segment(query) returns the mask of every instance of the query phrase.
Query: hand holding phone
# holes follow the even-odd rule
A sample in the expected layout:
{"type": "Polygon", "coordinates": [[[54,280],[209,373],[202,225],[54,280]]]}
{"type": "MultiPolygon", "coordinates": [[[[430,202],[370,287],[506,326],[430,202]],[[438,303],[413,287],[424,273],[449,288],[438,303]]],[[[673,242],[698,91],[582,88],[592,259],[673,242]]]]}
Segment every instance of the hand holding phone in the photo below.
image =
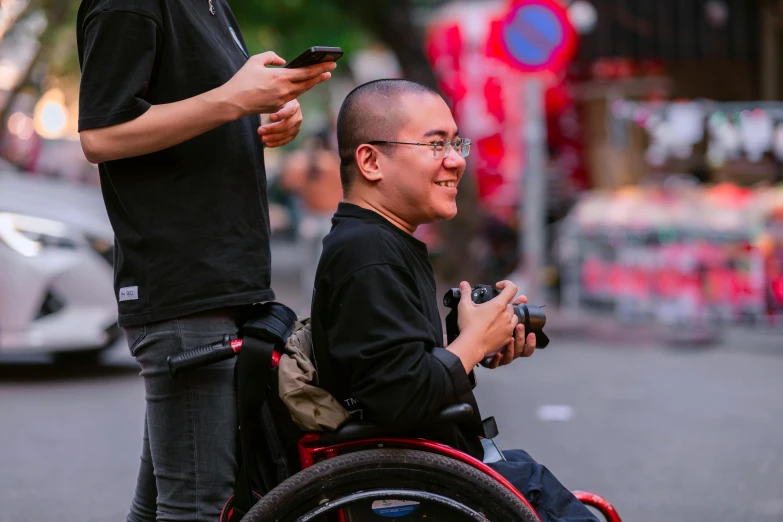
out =
{"type": "Polygon", "coordinates": [[[306,92],[320,83],[329,79],[336,64],[329,61],[298,69],[283,70],[285,61],[272,52],[266,52],[251,57],[233,77],[220,88],[224,94],[222,95],[237,112],[236,117],[261,114],[271,114],[280,110],[285,104],[306,92]]]}

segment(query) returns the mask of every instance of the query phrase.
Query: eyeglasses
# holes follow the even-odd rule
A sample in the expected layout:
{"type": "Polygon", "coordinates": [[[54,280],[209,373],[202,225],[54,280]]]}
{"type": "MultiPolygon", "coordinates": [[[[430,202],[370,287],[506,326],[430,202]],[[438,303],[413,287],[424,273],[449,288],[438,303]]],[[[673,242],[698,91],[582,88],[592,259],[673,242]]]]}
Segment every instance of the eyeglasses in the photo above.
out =
{"type": "Polygon", "coordinates": [[[377,140],[366,142],[371,145],[382,144],[399,144],[431,147],[433,151],[433,155],[438,158],[443,158],[447,157],[453,147],[456,152],[463,158],[468,157],[470,150],[471,140],[466,138],[458,138],[454,140],[439,140],[428,143],[408,142],[377,140]]]}

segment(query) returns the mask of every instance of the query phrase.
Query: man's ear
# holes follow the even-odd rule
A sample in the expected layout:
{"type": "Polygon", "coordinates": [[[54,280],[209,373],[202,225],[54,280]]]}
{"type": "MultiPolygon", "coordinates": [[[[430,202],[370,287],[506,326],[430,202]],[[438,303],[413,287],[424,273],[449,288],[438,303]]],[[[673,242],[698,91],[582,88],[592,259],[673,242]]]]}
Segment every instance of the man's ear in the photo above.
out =
{"type": "Polygon", "coordinates": [[[361,174],[366,180],[373,182],[379,181],[383,178],[379,161],[380,151],[375,147],[368,144],[362,144],[357,148],[355,158],[356,163],[361,174]]]}

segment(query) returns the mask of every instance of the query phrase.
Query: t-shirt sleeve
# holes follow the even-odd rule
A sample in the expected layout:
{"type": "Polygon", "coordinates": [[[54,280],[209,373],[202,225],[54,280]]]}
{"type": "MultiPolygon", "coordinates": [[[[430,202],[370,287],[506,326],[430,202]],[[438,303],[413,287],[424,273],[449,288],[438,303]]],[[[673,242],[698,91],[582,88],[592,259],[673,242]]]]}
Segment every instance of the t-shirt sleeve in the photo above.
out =
{"type": "Polygon", "coordinates": [[[455,371],[459,360],[456,356],[435,345],[429,321],[417,304],[420,300],[412,275],[404,268],[386,264],[379,264],[362,268],[350,276],[335,291],[330,307],[332,319],[327,334],[331,357],[349,381],[351,393],[364,407],[369,418],[378,424],[404,430],[416,427],[431,418],[448,403],[456,402],[459,395],[469,388],[468,378],[460,362],[461,376],[455,371]]]}
{"type": "Polygon", "coordinates": [[[157,52],[160,46],[161,34],[155,20],[143,14],[121,10],[102,11],[88,18],[80,29],[83,33],[82,71],[79,101],[79,131],[122,123],[137,118],[149,109],[151,105],[145,98],[155,66],[157,52]]]}

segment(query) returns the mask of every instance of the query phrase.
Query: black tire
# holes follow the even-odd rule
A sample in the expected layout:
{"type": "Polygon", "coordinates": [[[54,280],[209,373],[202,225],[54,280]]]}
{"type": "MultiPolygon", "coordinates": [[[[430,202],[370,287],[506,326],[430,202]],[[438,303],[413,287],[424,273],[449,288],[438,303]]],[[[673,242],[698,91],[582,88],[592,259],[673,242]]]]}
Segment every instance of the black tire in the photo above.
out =
{"type": "Polygon", "coordinates": [[[538,522],[537,516],[508,489],[485,473],[469,465],[448,457],[422,451],[399,449],[375,449],[347,454],[323,461],[294,475],[279,485],[266,495],[247,513],[241,522],[289,522],[313,510],[327,499],[331,500],[354,492],[392,488],[425,491],[453,499],[484,514],[492,522],[538,522]]]}
{"type": "Polygon", "coordinates": [[[72,351],[55,352],[54,357],[54,361],[56,365],[71,366],[96,366],[100,363],[103,352],[108,348],[105,347],[91,349],[72,351]]]}

